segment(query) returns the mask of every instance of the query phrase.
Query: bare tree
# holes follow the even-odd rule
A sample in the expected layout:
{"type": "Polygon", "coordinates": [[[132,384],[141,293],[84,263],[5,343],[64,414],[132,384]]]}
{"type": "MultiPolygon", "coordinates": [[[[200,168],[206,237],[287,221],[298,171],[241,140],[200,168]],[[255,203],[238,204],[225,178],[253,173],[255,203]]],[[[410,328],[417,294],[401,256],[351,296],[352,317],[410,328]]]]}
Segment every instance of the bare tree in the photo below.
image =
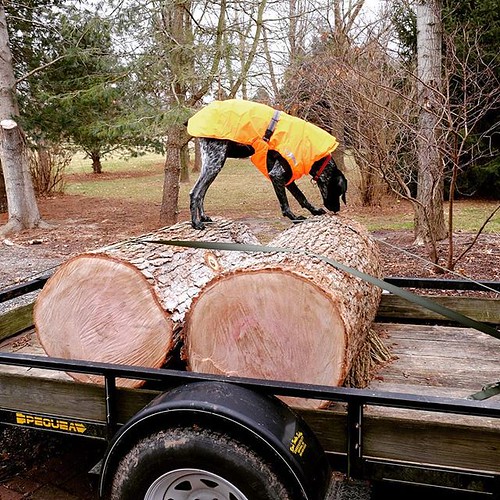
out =
{"type": "Polygon", "coordinates": [[[31,176],[36,194],[44,196],[56,193],[63,193],[65,185],[64,173],[71,161],[73,153],[70,149],[59,144],[55,144],[48,142],[38,142],[35,147],[29,147],[29,163],[31,176]]]}
{"type": "Polygon", "coordinates": [[[346,169],[345,156],[354,158],[356,166],[350,173],[350,193],[356,187],[362,203],[366,205],[377,203],[381,192],[385,191],[378,168],[384,160],[389,128],[381,116],[383,106],[390,100],[385,89],[395,73],[394,64],[387,55],[382,33],[386,28],[383,22],[376,23],[377,33],[372,33],[376,26],[369,26],[361,29],[360,14],[364,1],[350,2],[348,6],[339,0],[333,3],[335,14],[333,27],[320,32],[317,27],[318,34],[307,58],[292,62],[283,95],[288,108],[302,117],[324,128],[339,139],[339,146],[334,153],[335,160],[341,169],[346,169]]]}
{"type": "MultiPolygon", "coordinates": [[[[161,7],[158,17],[158,34],[168,67],[171,80],[170,85],[167,89],[166,98],[168,105],[173,108],[185,106],[187,98],[187,91],[189,87],[189,75],[193,75],[192,33],[191,4],[191,0],[176,0],[161,7]]],[[[160,212],[160,222],[167,224],[174,224],[177,220],[180,176],[182,160],[187,157],[183,154],[189,139],[183,123],[176,119],[168,128],[166,142],[166,155],[164,167],[164,181],[162,202],[160,212]]]]}
{"type": "Polygon", "coordinates": [[[194,5],[191,0],[173,0],[162,4],[159,12],[158,35],[159,43],[168,71],[169,84],[165,93],[166,103],[169,108],[179,110],[177,118],[170,123],[167,134],[164,186],[160,217],[160,221],[165,224],[171,224],[177,221],[180,167],[183,149],[187,146],[188,138],[184,125],[186,118],[185,110],[196,106],[201,99],[216,85],[225,97],[234,97],[248,79],[262,35],[263,23],[266,1],[247,3],[246,8],[246,23],[237,22],[238,4],[229,9],[226,0],[216,4],[207,3],[194,5]],[[230,50],[234,46],[240,47],[240,51],[235,53],[230,50]]]}
{"type": "Polygon", "coordinates": [[[499,123],[491,123],[488,129],[479,129],[485,122],[484,118],[500,107],[500,87],[494,60],[486,62],[481,56],[478,31],[462,26],[460,36],[456,33],[444,37],[445,54],[439,60],[439,68],[434,68],[440,83],[436,87],[425,71],[426,58],[420,71],[410,71],[409,67],[390,57],[388,48],[380,34],[370,42],[358,47],[350,58],[344,58],[345,67],[341,79],[343,89],[336,98],[345,104],[337,104],[342,109],[349,109],[345,122],[346,141],[352,148],[362,172],[361,189],[363,199],[368,203],[374,202],[370,188],[377,177],[382,176],[392,189],[412,203],[416,219],[420,214],[423,218],[422,224],[429,232],[427,239],[421,240],[416,221],[416,241],[428,243],[430,259],[437,264],[438,258],[436,241],[442,236],[432,223],[434,210],[440,219],[444,211],[443,200],[443,181],[447,175],[450,180],[450,191],[448,221],[449,252],[447,265],[450,270],[464,254],[453,257],[453,198],[457,179],[462,171],[488,156],[494,155],[496,151],[478,147],[480,143],[491,143],[499,123]]]}
{"type": "MultiPolygon", "coordinates": [[[[480,147],[481,144],[492,144],[494,133],[498,133],[500,123],[488,123],[488,127],[483,127],[485,116],[493,116],[495,111],[500,108],[500,83],[494,61],[486,61],[482,56],[479,40],[481,34],[465,25],[456,27],[455,31],[445,36],[444,79],[444,102],[440,119],[442,123],[442,155],[446,160],[447,170],[450,174],[448,217],[448,233],[449,243],[448,247],[447,268],[453,270],[455,266],[470,248],[463,252],[458,257],[454,257],[453,226],[453,218],[454,198],[458,179],[461,174],[479,161],[491,159],[497,154],[493,149],[480,147]],[[458,38],[462,50],[458,50],[458,38]]],[[[500,207],[498,206],[478,231],[478,236],[500,207]]]]}

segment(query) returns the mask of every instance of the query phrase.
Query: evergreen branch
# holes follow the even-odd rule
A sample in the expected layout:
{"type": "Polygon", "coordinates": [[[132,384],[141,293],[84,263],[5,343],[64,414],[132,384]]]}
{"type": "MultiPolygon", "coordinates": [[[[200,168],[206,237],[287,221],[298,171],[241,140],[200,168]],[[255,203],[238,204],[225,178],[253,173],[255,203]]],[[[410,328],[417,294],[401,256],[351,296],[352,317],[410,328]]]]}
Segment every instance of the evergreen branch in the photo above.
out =
{"type": "Polygon", "coordinates": [[[18,79],[17,79],[15,83],[17,85],[37,73],[44,70],[67,56],[68,55],[64,54],[62,55],[57,57],[51,61],[36,68],[35,68],[29,72],[18,79]]]}

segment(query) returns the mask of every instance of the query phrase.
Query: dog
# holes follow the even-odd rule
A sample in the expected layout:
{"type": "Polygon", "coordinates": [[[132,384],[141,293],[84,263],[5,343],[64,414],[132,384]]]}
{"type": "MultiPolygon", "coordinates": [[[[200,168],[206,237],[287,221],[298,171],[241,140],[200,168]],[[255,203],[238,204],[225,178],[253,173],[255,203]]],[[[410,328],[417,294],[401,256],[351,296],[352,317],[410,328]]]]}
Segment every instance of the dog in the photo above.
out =
{"type": "Polygon", "coordinates": [[[205,222],[212,222],[204,211],[204,199],[208,189],[223,167],[227,158],[250,158],[263,174],[270,179],[279,202],[282,214],[295,222],[303,221],[305,217],[295,215],[290,208],[286,190],[297,200],[300,205],[314,215],[321,215],[326,213],[324,209],[313,206],[294,181],[306,174],[310,174],[317,184],[326,208],[335,213],[340,210],[340,200],[346,203],[347,180],[336,164],[331,154],[338,145],[336,139],[325,131],[310,123],[259,103],[235,99],[226,101],[215,101],[199,111],[187,122],[188,132],[191,136],[199,138],[202,165],[200,175],[190,193],[190,210],[192,227],[200,230],[205,228],[205,222]]]}

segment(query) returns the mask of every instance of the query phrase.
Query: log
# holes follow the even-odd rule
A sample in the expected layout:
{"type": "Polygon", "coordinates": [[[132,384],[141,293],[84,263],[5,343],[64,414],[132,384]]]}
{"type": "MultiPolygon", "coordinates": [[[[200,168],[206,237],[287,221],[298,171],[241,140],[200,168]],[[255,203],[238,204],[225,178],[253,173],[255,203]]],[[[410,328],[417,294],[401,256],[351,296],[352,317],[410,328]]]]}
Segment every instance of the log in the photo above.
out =
{"type": "MultiPolygon", "coordinates": [[[[363,349],[380,300],[381,292],[377,287],[335,268],[321,260],[304,254],[273,253],[256,255],[240,254],[234,269],[221,273],[208,283],[193,302],[185,321],[184,338],[188,368],[192,371],[335,386],[343,383],[356,357],[363,349]]],[[[380,273],[380,261],[377,246],[362,226],[343,217],[322,216],[312,218],[287,230],[270,242],[269,246],[294,248],[323,255],[364,272],[378,277],[380,273]]],[[[328,403],[323,401],[284,399],[288,402],[301,407],[324,407],[328,403]]]]}
{"type": "MultiPolygon", "coordinates": [[[[170,239],[233,242],[258,244],[246,225],[220,220],[204,231],[193,230],[189,223],[181,223],[135,239],[124,241],[92,253],[77,256],[64,263],[48,281],[38,297],[34,309],[34,323],[40,343],[48,356],[153,367],[162,367],[177,343],[173,332],[181,329],[185,314],[193,298],[206,283],[219,273],[232,266],[232,261],[239,257],[232,253],[175,247],[150,243],[146,240],[170,239]]],[[[100,377],[72,373],[75,379],[86,382],[102,382],[100,377]]],[[[127,387],[139,387],[143,381],[117,379],[117,385],[127,387]]]]}

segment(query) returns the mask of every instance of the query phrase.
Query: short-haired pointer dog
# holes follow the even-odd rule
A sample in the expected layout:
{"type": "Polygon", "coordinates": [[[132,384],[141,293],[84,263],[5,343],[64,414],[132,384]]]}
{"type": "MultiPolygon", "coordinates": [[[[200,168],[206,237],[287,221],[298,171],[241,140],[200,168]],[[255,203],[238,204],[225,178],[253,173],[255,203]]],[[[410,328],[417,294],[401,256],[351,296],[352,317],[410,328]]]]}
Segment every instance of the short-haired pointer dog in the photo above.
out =
{"type": "Polygon", "coordinates": [[[323,215],[325,211],[312,205],[294,181],[306,173],[310,174],[317,183],[325,207],[336,214],[340,209],[340,198],[346,203],[347,180],[336,164],[331,154],[337,145],[335,138],[312,124],[260,104],[247,101],[232,100],[213,103],[195,114],[188,122],[188,131],[192,136],[199,137],[202,164],[200,175],[190,193],[190,209],[192,226],[196,229],[204,229],[204,222],[212,221],[204,212],[204,199],[208,189],[223,167],[227,158],[245,158],[252,157],[252,161],[271,181],[280,204],[283,215],[294,221],[304,221],[305,217],[295,215],[290,209],[286,193],[286,189],[294,196],[300,205],[314,215],[323,215]],[[251,112],[249,117],[243,116],[242,107],[251,112]],[[235,122],[233,131],[227,131],[231,120],[235,122]],[[209,114],[203,110],[214,108],[215,114],[209,114]],[[256,111],[264,112],[263,118],[256,117],[256,111]],[[300,151],[301,147],[308,150],[304,152],[300,151]],[[318,148],[314,142],[317,136],[318,148]],[[214,122],[223,122],[218,125],[214,122]]]}

